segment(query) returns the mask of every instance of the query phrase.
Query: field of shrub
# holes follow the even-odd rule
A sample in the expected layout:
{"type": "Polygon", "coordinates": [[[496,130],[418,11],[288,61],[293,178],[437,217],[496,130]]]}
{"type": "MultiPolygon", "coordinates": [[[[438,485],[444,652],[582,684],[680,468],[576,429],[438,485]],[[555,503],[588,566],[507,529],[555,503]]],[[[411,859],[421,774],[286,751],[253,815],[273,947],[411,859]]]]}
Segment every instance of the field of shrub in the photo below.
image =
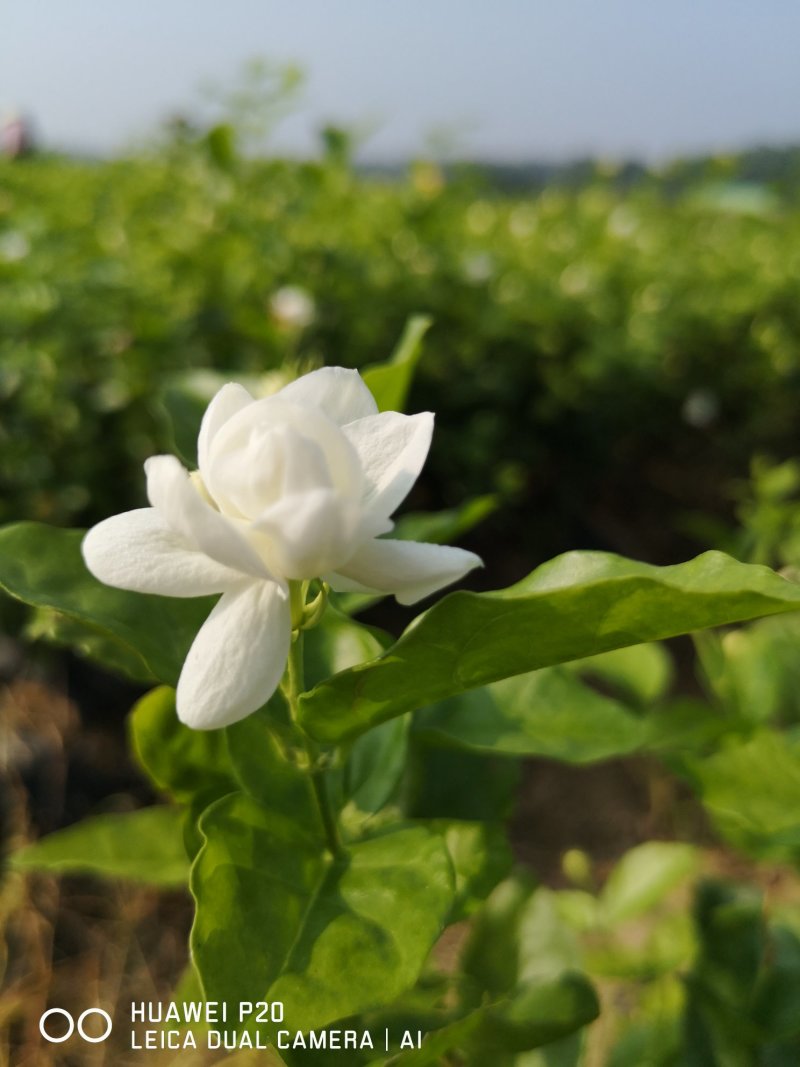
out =
{"type": "Polygon", "coordinates": [[[503,536],[539,558],[575,545],[608,547],[665,561],[678,559],[697,518],[729,515],[733,480],[745,477],[753,453],[785,458],[795,453],[800,319],[800,211],[784,198],[701,181],[676,191],[653,175],[625,191],[601,174],[578,189],[547,188],[537,195],[500,195],[473,174],[445,177],[437,167],[421,163],[394,180],[363,177],[336,158],[306,164],[238,160],[225,141],[213,136],[140,157],[103,163],[41,157],[4,163],[0,171],[0,507],[6,520],[23,515],[60,523],[90,521],[137,498],[142,459],[168,444],[157,401],[186,370],[257,376],[291,364],[332,363],[360,368],[387,358],[409,316],[424,313],[433,320],[412,396],[413,408],[436,410],[440,426],[426,486],[432,500],[450,505],[469,495],[501,492],[517,522],[504,524],[503,536]]]}

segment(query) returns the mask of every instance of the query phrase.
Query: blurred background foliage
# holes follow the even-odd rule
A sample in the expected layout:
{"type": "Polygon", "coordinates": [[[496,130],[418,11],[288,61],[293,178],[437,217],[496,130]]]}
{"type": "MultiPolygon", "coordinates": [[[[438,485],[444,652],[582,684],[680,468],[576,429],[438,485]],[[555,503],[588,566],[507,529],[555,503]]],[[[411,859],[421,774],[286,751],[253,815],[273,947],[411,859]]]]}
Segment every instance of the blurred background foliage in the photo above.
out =
{"type": "MultiPolygon", "coordinates": [[[[158,141],[129,158],[94,162],[37,154],[0,163],[0,517],[84,524],[142,500],[142,459],[171,445],[158,400],[184,373],[211,369],[236,378],[325,362],[362,368],[387,357],[410,314],[425,313],[433,320],[409,406],[437,411],[438,435],[416,505],[454,506],[468,496],[499,492],[507,504],[477,540],[497,586],[566,547],[603,547],[658,562],[672,562],[720,537],[732,514],[734,486],[757,452],[785,460],[797,450],[796,415],[800,390],[800,206],[784,176],[796,166],[791,152],[767,169],[774,181],[742,179],[754,170],[750,156],[636,173],[596,165],[556,173],[545,187],[509,190],[503,174],[418,161],[401,174],[372,174],[353,169],[349,134],[328,128],[319,160],[301,162],[261,158],[245,150],[278,104],[267,93],[264,118],[243,90],[222,99],[236,119],[204,128],[176,119],[158,141]]],[[[293,83],[284,74],[279,101],[293,83]]]]}

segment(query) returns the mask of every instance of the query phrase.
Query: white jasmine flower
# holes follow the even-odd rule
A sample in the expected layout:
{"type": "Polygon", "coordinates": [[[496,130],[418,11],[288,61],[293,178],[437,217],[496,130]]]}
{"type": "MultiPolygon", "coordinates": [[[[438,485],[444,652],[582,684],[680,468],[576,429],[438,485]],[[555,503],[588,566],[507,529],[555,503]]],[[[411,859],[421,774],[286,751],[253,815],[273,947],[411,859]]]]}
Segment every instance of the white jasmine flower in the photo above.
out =
{"type": "Polygon", "coordinates": [[[8,263],[15,263],[25,258],[30,253],[30,245],[28,240],[24,234],[18,231],[10,230],[0,236],[0,258],[8,263]]]}
{"type": "Polygon", "coordinates": [[[682,416],[685,422],[696,428],[703,429],[711,425],[718,418],[720,405],[717,395],[711,390],[703,388],[698,388],[689,392],[682,407],[682,416]]]}
{"type": "Polygon", "coordinates": [[[110,517],[89,531],[82,546],[89,571],[109,585],[140,592],[183,597],[222,594],[191,646],[177,686],[177,706],[180,719],[196,729],[216,728],[238,721],[265,703],[281,681],[292,639],[288,581],[322,578],[335,590],[391,593],[408,605],[459,579],[482,562],[475,554],[453,547],[377,538],[393,529],[391,516],[413,486],[427,456],[433,428],[433,414],[379,413],[373,397],[356,371],[327,367],[301,377],[273,395],[256,401],[240,384],[226,384],[205,411],[198,440],[199,471],[190,474],[174,456],[154,456],[145,463],[149,507],[110,517]]]}
{"type": "Polygon", "coordinates": [[[295,286],[284,286],[275,291],[270,298],[269,305],[272,316],[281,326],[293,329],[303,329],[311,323],[315,316],[315,305],[312,297],[302,288],[295,286]]]}

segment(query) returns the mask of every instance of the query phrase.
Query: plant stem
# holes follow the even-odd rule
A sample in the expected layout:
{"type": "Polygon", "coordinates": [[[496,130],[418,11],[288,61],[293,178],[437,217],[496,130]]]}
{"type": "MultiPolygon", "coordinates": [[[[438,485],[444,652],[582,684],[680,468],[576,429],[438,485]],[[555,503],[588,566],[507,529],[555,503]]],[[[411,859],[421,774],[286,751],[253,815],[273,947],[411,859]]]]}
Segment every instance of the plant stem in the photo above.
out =
{"type": "MultiPolygon", "coordinates": [[[[329,848],[334,857],[341,855],[343,848],[339,834],[335,815],[330,801],[324,767],[320,765],[316,748],[300,727],[309,761],[311,780],[329,848]]],[[[284,690],[288,702],[293,722],[297,725],[298,702],[304,687],[303,634],[301,629],[291,647],[288,662],[288,684],[284,690]]]]}

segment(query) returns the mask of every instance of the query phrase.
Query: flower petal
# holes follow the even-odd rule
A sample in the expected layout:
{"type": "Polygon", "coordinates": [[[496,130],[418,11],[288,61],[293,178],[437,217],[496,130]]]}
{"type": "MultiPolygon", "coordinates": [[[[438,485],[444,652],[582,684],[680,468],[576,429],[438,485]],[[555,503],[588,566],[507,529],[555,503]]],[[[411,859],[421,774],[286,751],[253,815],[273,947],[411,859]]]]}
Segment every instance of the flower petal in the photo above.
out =
{"type": "Polygon", "coordinates": [[[209,505],[192,484],[189,474],[174,456],[153,456],[145,462],[148,498],[170,528],[188,544],[198,548],[212,559],[243,574],[261,578],[270,577],[266,566],[244,536],[230,521],[209,505]]]}
{"type": "Polygon", "coordinates": [[[253,402],[253,398],[243,386],[233,381],[225,385],[215,394],[203,416],[198,438],[198,467],[205,480],[205,471],[208,464],[209,449],[213,438],[224,423],[240,410],[253,402]]]}
{"type": "Polygon", "coordinates": [[[241,582],[241,574],[213,560],[189,544],[171,529],[154,508],[144,508],[113,516],[89,530],[82,544],[83,557],[90,572],[101,581],[117,588],[177,597],[192,597],[219,593],[241,582]]]}
{"type": "Polygon", "coordinates": [[[284,480],[279,488],[272,478],[278,472],[271,463],[280,462],[284,452],[274,434],[292,431],[308,439],[320,449],[327,472],[324,485],[331,485],[344,495],[361,498],[364,483],[360,459],[344,431],[321,410],[287,402],[279,393],[256,401],[230,419],[216,436],[210,451],[205,484],[224,513],[254,520],[277,496],[276,490],[285,493],[289,487],[284,480]],[[253,510],[259,495],[263,501],[253,510]]]}
{"type": "Polygon", "coordinates": [[[243,583],[236,589],[224,593],[197,634],[186,659],[177,687],[177,712],[182,722],[195,729],[213,729],[239,721],[267,702],[279,684],[286,666],[291,638],[291,625],[288,593],[285,587],[269,580],[243,583]]]}
{"type": "Polygon", "coordinates": [[[263,533],[269,541],[269,549],[265,549],[266,558],[274,572],[291,579],[309,579],[334,569],[351,556],[354,544],[360,540],[361,508],[357,501],[347,498],[332,490],[316,489],[309,491],[289,494],[264,511],[254,523],[254,528],[263,533]]]}
{"type": "Polygon", "coordinates": [[[483,565],[481,559],[474,553],[455,547],[399,540],[373,540],[362,546],[346,566],[338,568],[338,572],[326,577],[333,590],[393,593],[400,604],[411,604],[456,581],[475,568],[483,565]]]}
{"type": "Polygon", "coordinates": [[[389,517],[409,493],[422,468],[430,448],[434,415],[429,412],[408,416],[395,412],[385,412],[350,423],[343,431],[355,448],[361,461],[366,487],[362,503],[366,510],[389,517]]]}
{"type": "Polygon", "coordinates": [[[282,399],[298,405],[320,409],[334,422],[342,426],[347,423],[378,413],[378,407],[370,391],[357,371],[339,367],[325,367],[305,375],[281,389],[277,395],[282,399]]]}

